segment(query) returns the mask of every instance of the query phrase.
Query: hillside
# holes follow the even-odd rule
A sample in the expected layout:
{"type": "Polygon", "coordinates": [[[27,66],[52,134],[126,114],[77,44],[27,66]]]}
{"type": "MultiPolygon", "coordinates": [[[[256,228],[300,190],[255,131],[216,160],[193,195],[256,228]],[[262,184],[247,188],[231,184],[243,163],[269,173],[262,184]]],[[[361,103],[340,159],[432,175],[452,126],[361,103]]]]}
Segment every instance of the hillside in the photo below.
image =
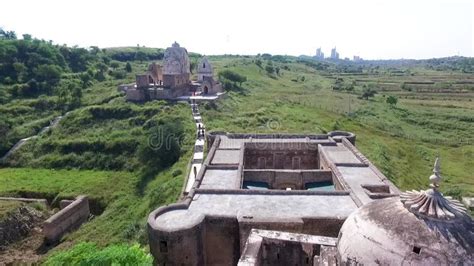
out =
{"type": "MultiPolygon", "coordinates": [[[[133,82],[135,74],[142,73],[151,60],[160,60],[161,49],[147,48],[124,48],[96,49],[65,48],[37,40],[0,40],[0,56],[3,69],[10,69],[11,73],[0,77],[0,108],[1,156],[21,138],[36,135],[4,162],[0,171],[0,195],[43,197],[56,205],[60,199],[87,194],[91,200],[94,218],[75,232],[66,236],[62,243],[48,252],[43,259],[54,254],[60,256],[83,249],[87,252],[114,244],[132,245],[137,242],[147,249],[146,219],[149,212],[159,206],[176,201],[182,188],[190,160],[194,134],[194,126],[189,106],[184,103],[157,101],[140,104],[126,102],[123,95],[117,92],[117,84],[133,82]],[[176,149],[169,151],[147,149],[149,139],[160,128],[176,136],[176,149]],[[41,65],[58,66],[54,84],[50,84],[52,79],[42,77],[38,71],[28,71],[23,78],[12,64],[22,61],[26,69],[36,69],[41,65]],[[55,51],[41,54],[45,63],[32,64],[30,60],[34,49],[55,51]],[[75,68],[76,59],[67,59],[65,51],[82,54],[85,58],[82,67],[75,68]],[[39,134],[40,130],[58,115],[64,116],[57,126],[39,134]],[[23,57],[18,49],[26,44],[28,57],[23,57]],[[42,79],[43,85],[36,87],[31,80],[42,79]],[[49,57],[59,58],[58,61],[46,61],[49,57]],[[32,84],[37,90],[31,92],[32,84]]],[[[399,67],[379,65],[360,65],[341,62],[319,62],[291,57],[262,55],[258,57],[242,56],[210,56],[216,73],[225,70],[245,76],[247,81],[239,85],[222,79],[227,91],[226,96],[218,101],[201,104],[200,109],[208,130],[260,133],[265,132],[280,132],[321,133],[340,129],[354,132],[357,136],[357,146],[387,177],[403,190],[426,188],[434,157],[438,155],[442,158],[443,192],[454,197],[474,195],[474,136],[474,77],[458,68],[437,70],[429,65],[403,65],[399,67]],[[397,99],[395,104],[386,103],[390,95],[397,99]]]]}

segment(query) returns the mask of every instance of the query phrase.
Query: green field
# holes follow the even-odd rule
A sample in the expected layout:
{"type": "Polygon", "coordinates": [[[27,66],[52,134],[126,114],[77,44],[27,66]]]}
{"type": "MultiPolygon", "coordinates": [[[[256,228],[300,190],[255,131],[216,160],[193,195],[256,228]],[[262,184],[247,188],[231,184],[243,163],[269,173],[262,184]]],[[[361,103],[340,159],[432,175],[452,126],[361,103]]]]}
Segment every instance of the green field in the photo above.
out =
{"type": "MultiPolygon", "coordinates": [[[[422,92],[411,91],[409,96],[403,97],[399,95],[406,91],[400,88],[393,91],[387,91],[376,86],[373,88],[378,92],[373,99],[365,100],[359,98],[363,84],[356,82],[354,90],[347,92],[333,91],[334,80],[333,76],[342,77],[346,80],[355,79],[356,75],[349,73],[336,73],[330,70],[318,70],[310,66],[292,61],[288,62],[273,62],[274,66],[280,66],[280,75],[269,75],[266,71],[255,64],[255,59],[247,58],[212,58],[217,70],[230,69],[246,76],[249,80],[241,91],[228,93],[227,98],[215,104],[205,104],[202,114],[207,124],[208,129],[241,132],[303,132],[324,133],[335,129],[353,131],[357,136],[357,147],[402,190],[427,188],[435,156],[440,155],[442,162],[442,171],[444,182],[441,188],[446,193],[456,197],[474,194],[474,135],[474,90],[471,84],[461,92],[445,93],[428,97],[422,92]],[[393,107],[384,101],[390,95],[398,96],[398,104],[393,107]]],[[[443,79],[443,83],[454,83],[458,80],[473,80],[472,75],[464,74],[441,73],[423,69],[410,72],[409,80],[443,79]]],[[[405,77],[393,76],[381,70],[379,74],[371,74],[381,80],[398,80],[402,84],[405,77]]]]}

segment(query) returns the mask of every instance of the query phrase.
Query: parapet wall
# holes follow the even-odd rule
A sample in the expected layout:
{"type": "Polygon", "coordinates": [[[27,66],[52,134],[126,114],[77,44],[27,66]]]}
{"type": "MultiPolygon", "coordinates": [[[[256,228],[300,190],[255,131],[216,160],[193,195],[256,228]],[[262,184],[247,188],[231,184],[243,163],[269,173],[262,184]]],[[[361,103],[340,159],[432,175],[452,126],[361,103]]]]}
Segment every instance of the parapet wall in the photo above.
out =
{"type": "Polygon", "coordinates": [[[53,243],[59,241],[64,234],[78,227],[87,220],[90,214],[89,204],[87,196],[78,196],[74,201],[58,212],[45,221],[43,225],[43,233],[45,237],[46,242],[53,243]]]}

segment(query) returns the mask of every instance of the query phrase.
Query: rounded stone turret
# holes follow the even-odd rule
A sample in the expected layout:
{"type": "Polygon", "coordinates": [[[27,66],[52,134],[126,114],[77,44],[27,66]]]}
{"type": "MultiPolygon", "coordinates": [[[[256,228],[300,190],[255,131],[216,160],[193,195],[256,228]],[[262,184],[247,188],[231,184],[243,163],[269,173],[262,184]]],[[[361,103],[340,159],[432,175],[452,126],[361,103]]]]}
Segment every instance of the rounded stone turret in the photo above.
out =
{"type": "Polygon", "coordinates": [[[474,223],[467,213],[465,208],[458,201],[445,197],[437,190],[441,179],[439,168],[439,162],[437,158],[433,175],[430,179],[432,183],[430,189],[423,191],[413,191],[402,194],[400,198],[390,198],[374,201],[363,206],[348,217],[341,228],[337,245],[339,262],[343,265],[352,263],[370,265],[374,264],[391,265],[470,265],[474,258],[474,223]]]}

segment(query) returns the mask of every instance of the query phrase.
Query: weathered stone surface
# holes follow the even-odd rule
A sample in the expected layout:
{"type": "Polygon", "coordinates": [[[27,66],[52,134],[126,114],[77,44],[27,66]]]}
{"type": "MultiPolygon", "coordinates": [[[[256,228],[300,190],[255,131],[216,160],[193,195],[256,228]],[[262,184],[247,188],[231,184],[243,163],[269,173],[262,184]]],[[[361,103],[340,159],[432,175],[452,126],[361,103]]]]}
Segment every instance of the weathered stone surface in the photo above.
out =
{"type": "Polygon", "coordinates": [[[328,250],[335,250],[330,248],[336,245],[336,238],[325,237],[287,232],[266,230],[252,229],[248,237],[243,252],[237,265],[243,266],[250,265],[311,265],[317,249],[323,251],[322,256],[326,261],[328,257],[333,259],[335,264],[335,255],[334,251],[330,255],[328,250]]]}
{"type": "Polygon", "coordinates": [[[463,197],[462,200],[463,204],[468,208],[472,210],[474,210],[474,197],[463,197]]]}
{"type": "Polygon", "coordinates": [[[172,47],[168,47],[165,51],[164,55],[164,59],[163,74],[170,74],[174,75],[179,74],[190,74],[190,63],[187,50],[179,46],[179,44],[175,42],[172,47]]]}
{"type": "Polygon", "coordinates": [[[86,222],[90,214],[88,198],[85,196],[78,196],[75,200],[63,209],[58,212],[46,220],[43,225],[43,233],[47,242],[52,243],[59,241],[62,236],[66,233],[78,227],[83,223],[86,222]]]}
{"type": "Polygon", "coordinates": [[[199,81],[203,81],[203,78],[206,77],[213,77],[213,68],[211,64],[209,62],[207,58],[208,57],[203,57],[199,63],[197,67],[198,82],[199,81]]]}
{"type": "Polygon", "coordinates": [[[340,263],[358,263],[366,265],[374,264],[389,265],[401,265],[405,263],[415,265],[468,265],[473,262],[474,246],[474,225],[471,219],[467,217],[452,222],[424,217],[419,217],[405,208],[399,198],[391,198],[371,202],[349,216],[341,229],[339,236],[338,247],[340,258],[340,263]]]}
{"type": "Polygon", "coordinates": [[[64,209],[65,208],[73,202],[75,201],[73,200],[61,200],[59,204],[60,208],[60,209],[64,209]]]}

